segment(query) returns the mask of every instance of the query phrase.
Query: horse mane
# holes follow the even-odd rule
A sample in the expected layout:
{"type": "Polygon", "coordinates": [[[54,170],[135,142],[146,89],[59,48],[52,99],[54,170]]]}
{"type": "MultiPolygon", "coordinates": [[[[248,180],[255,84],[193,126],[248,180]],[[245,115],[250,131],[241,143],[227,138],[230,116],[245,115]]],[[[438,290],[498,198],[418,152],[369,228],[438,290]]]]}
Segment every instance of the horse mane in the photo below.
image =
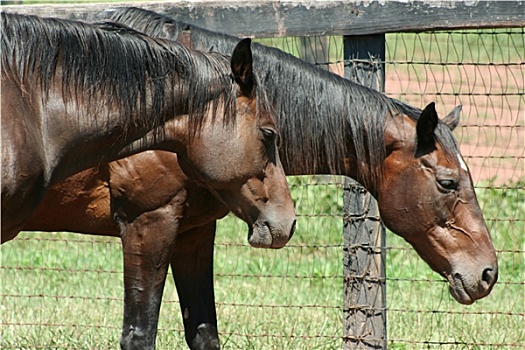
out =
{"type": "MultiPolygon", "coordinates": [[[[224,117],[226,121],[234,120],[237,90],[232,78],[229,59],[219,53],[204,53],[189,49],[175,42],[150,37],[124,25],[110,22],[91,24],[61,19],[2,13],[1,44],[1,62],[3,71],[16,77],[21,83],[40,84],[44,97],[52,83],[57,83],[60,70],[63,97],[80,101],[85,98],[89,101],[104,99],[107,105],[117,105],[121,118],[127,118],[127,125],[141,125],[146,122],[151,126],[161,125],[168,115],[190,114],[190,123],[197,130],[204,116],[211,109],[214,117],[219,106],[225,106],[224,117]]],[[[98,113],[90,113],[91,117],[96,118],[98,113]]]]}
{"type": "MultiPolygon", "coordinates": [[[[358,180],[364,185],[376,188],[384,172],[383,166],[386,155],[384,136],[386,120],[401,113],[410,113],[409,117],[417,121],[416,109],[396,101],[374,90],[355,83],[297,58],[278,49],[265,46],[257,43],[252,43],[252,50],[260,78],[267,89],[268,98],[275,109],[282,139],[287,141],[280,146],[281,160],[288,174],[318,173],[320,171],[328,171],[333,174],[342,174],[344,169],[344,158],[349,156],[349,149],[354,150],[359,174],[358,180]]],[[[227,52],[233,48],[239,40],[237,37],[208,30],[189,24],[177,21],[167,16],[143,9],[131,7],[114,9],[102,12],[101,16],[117,21],[121,21],[150,35],[175,40],[190,34],[192,46],[200,49],[227,52]]],[[[451,133],[439,126],[438,141],[451,146],[451,133]]]]}

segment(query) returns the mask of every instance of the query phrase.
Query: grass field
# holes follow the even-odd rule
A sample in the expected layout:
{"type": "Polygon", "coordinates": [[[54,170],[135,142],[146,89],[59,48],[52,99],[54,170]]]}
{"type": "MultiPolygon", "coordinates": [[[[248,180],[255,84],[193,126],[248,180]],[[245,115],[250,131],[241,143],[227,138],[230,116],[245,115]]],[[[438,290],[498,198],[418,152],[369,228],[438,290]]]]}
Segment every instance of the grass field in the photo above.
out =
{"type": "MultiPolygon", "coordinates": [[[[472,142],[479,148],[481,144],[496,145],[509,155],[508,139],[517,144],[521,163],[512,164],[513,173],[520,181],[491,183],[477,181],[479,199],[499,255],[500,278],[491,295],[471,306],[462,306],[449,297],[447,284],[425,264],[403,240],[392,234],[388,234],[387,274],[388,332],[389,349],[525,349],[525,200],[523,172],[523,121],[514,121],[511,137],[498,131],[483,131],[475,125],[490,122],[488,112],[513,110],[517,114],[523,110],[523,84],[523,68],[517,66],[500,74],[491,67],[477,67],[474,73],[465,65],[448,70],[438,65],[430,66],[404,65],[387,79],[387,91],[420,106],[423,98],[440,98],[443,111],[457,104],[470,102],[464,110],[474,134],[462,134],[463,143],[472,142]],[[512,91],[516,102],[497,97],[477,96],[478,88],[487,88],[497,96],[496,85],[505,93],[512,91]],[[450,77],[459,80],[453,82],[460,90],[447,90],[450,77]],[[491,77],[485,83],[480,77],[491,77]],[[502,86],[502,81],[512,82],[502,86]]],[[[329,179],[335,186],[309,177],[291,178],[293,195],[299,216],[297,233],[287,247],[276,251],[251,249],[246,244],[246,225],[231,216],[221,220],[217,237],[215,260],[216,281],[215,285],[221,342],[224,349],[340,349],[342,342],[342,189],[338,177],[329,179]]],[[[122,258],[118,240],[66,233],[23,233],[15,240],[0,247],[0,349],[117,349],[122,315],[122,258]]],[[[523,31],[518,31],[510,45],[516,51],[500,50],[500,44],[487,41],[478,35],[463,37],[437,35],[431,44],[419,42],[418,34],[403,34],[396,45],[401,56],[395,60],[441,62],[447,60],[463,62],[484,60],[523,61],[509,58],[523,53],[523,31]],[[424,54],[442,40],[459,41],[474,40],[464,47],[498,48],[496,56],[484,50],[480,55],[471,51],[432,51],[431,57],[424,54]]],[[[170,277],[166,286],[157,342],[157,349],[185,349],[181,318],[173,283],[170,277]]],[[[299,54],[305,48],[293,48],[288,50],[299,54]]],[[[484,158],[481,167],[488,168],[484,158]]]]}
{"type": "MultiPolygon", "coordinates": [[[[246,225],[232,216],[220,221],[215,261],[219,327],[223,349],[341,349],[342,319],[341,186],[316,182],[312,177],[293,178],[293,196],[298,208],[299,219],[297,232],[289,246],[281,250],[260,250],[246,247],[246,225]]],[[[1,349],[114,349],[118,347],[122,309],[122,265],[118,240],[65,233],[49,234],[35,234],[23,233],[19,238],[1,247],[1,349]]],[[[480,201],[491,230],[496,247],[499,251],[500,279],[490,296],[468,307],[457,304],[448,294],[447,285],[421,261],[405,243],[393,234],[388,234],[388,246],[397,248],[389,250],[387,264],[388,336],[391,349],[445,348],[450,349],[488,349],[520,347],[525,345],[522,327],[525,319],[524,270],[524,236],[525,200],[523,191],[487,189],[479,191],[480,201]]],[[[159,349],[184,348],[181,319],[171,278],[166,287],[157,344],[159,349]]]]}

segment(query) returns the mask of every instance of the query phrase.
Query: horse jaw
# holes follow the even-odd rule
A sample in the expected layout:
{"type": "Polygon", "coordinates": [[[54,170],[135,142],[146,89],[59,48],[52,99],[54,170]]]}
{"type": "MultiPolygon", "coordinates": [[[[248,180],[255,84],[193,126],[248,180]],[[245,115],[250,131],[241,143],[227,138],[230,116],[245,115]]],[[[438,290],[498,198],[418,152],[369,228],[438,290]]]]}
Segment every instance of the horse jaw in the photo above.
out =
{"type": "Polygon", "coordinates": [[[460,274],[457,273],[452,275],[446,276],[449,283],[449,292],[454,299],[460,303],[465,305],[469,305],[474,303],[475,299],[472,298],[468,292],[463,281],[460,274]]]}
{"type": "MultiPolygon", "coordinates": [[[[497,261],[495,256],[491,257],[474,256],[467,254],[460,249],[461,244],[454,249],[449,244],[448,248],[439,243],[444,240],[432,238],[430,243],[435,251],[443,253],[438,256],[430,257],[430,254],[424,252],[426,246],[419,243],[408,241],[422,259],[428,264],[431,269],[439,274],[448,281],[450,295],[458,302],[465,305],[469,305],[489,295],[498,278],[498,268],[497,261]],[[448,250],[454,250],[454,253],[447,253],[448,250]]],[[[446,228],[439,227],[434,229],[429,236],[434,237],[453,237],[452,233],[446,228]]]]}

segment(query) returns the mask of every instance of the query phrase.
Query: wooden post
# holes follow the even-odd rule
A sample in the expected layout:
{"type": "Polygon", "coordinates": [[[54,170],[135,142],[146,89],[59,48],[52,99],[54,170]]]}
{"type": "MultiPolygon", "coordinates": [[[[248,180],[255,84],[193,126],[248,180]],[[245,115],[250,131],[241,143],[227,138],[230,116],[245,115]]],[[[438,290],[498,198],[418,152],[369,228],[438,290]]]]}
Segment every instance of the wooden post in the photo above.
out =
{"type": "MultiPolygon", "coordinates": [[[[344,338],[343,349],[386,349],[387,342],[386,327],[386,298],[385,265],[386,250],[385,245],[385,230],[380,220],[377,202],[359,183],[347,177],[344,184],[344,218],[343,237],[344,243],[343,252],[344,274],[343,329],[344,338]]],[[[385,38],[384,34],[375,35],[344,37],[344,55],[345,61],[350,60],[349,64],[345,63],[345,77],[380,91],[384,91],[384,76],[385,38]]]]}

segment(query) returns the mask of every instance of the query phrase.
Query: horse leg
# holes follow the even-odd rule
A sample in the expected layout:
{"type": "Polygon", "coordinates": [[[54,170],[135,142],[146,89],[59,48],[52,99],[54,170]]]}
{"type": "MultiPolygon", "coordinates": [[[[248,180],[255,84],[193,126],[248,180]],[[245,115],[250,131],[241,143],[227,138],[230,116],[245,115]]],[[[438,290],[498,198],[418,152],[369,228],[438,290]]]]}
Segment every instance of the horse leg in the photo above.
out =
{"type": "Polygon", "coordinates": [[[121,340],[121,348],[127,350],[148,350],[155,349],[155,344],[160,307],[168,266],[175,241],[178,224],[175,213],[163,207],[154,211],[141,214],[131,222],[124,223],[120,220],[124,258],[124,283],[125,287],[124,308],[124,316],[121,340]]]}
{"type": "Polygon", "coordinates": [[[220,348],[217,329],[217,321],[214,296],[213,275],[213,255],[216,221],[212,221],[204,226],[198,227],[186,232],[179,237],[171,261],[171,266],[180,302],[180,306],[184,322],[186,342],[192,350],[208,350],[220,348]]]}

